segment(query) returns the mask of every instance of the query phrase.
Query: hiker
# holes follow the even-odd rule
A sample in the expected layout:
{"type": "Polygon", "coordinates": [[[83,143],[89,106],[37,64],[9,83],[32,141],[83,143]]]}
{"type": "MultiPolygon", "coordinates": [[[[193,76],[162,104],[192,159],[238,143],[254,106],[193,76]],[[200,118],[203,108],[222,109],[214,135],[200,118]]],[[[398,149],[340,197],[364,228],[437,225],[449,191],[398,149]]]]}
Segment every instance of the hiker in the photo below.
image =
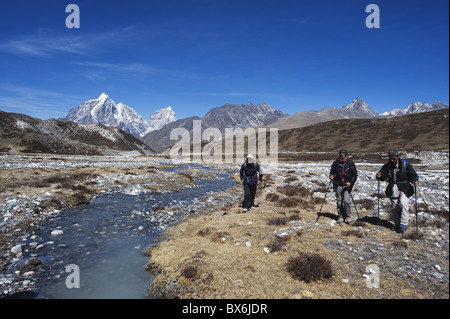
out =
{"type": "Polygon", "coordinates": [[[338,213],[338,223],[344,222],[350,225],[351,221],[351,197],[350,193],[357,179],[357,170],[354,161],[348,158],[348,153],[345,149],[339,150],[339,158],[335,160],[332,164],[330,172],[330,179],[333,183],[333,189],[335,193],[338,213]]]}
{"type": "Polygon", "coordinates": [[[389,162],[382,166],[381,170],[376,175],[377,180],[383,181],[387,181],[388,185],[385,191],[386,195],[391,201],[391,216],[394,222],[394,230],[399,233],[404,233],[407,228],[409,220],[409,199],[414,193],[414,186],[418,186],[419,177],[409,162],[405,159],[400,158],[398,151],[394,150],[388,151],[389,162]]]}
{"type": "Polygon", "coordinates": [[[241,167],[240,172],[240,179],[243,184],[244,188],[244,193],[243,212],[245,212],[249,209],[254,209],[255,205],[254,201],[256,193],[257,186],[262,182],[263,175],[263,171],[258,163],[256,163],[256,158],[252,154],[248,154],[244,162],[241,167]]]}

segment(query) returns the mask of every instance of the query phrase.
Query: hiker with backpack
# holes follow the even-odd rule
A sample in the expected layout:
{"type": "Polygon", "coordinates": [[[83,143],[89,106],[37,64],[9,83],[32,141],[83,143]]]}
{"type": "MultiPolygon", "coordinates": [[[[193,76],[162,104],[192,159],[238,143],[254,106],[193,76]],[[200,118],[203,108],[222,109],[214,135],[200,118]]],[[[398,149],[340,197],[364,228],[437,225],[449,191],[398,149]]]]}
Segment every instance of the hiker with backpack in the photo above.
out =
{"type": "Polygon", "coordinates": [[[344,222],[350,225],[351,221],[351,202],[352,198],[350,193],[357,179],[357,170],[354,161],[348,158],[348,153],[345,149],[339,150],[339,158],[333,162],[330,171],[330,179],[333,183],[333,189],[335,193],[338,213],[338,223],[344,222]]]}
{"type": "Polygon", "coordinates": [[[255,205],[254,201],[256,193],[257,186],[262,182],[263,174],[262,169],[258,163],[256,163],[256,158],[252,154],[248,154],[244,162],[241,166],[240,173],[240,179],[243,184],[244,188],[244,193],[243,212],[246,212],[250,209],[254,209],[255,205]]]}
{"type": "Polygon", "coordinates": [[[388,151],[389,162],[382,166],[381,170],[376,175],[376,179],[380,181],[387,181],[388,185],[385,191],[386,195],[391,201],[391,216],[394,222],[394,230],[399,233],[403,233],[406,231],[409,221],[409,198],[414,194],[415,190],[413,184],[417,188],[419,177],[408,160],[400,158],[398,151],[394,150],[388,151]]]}

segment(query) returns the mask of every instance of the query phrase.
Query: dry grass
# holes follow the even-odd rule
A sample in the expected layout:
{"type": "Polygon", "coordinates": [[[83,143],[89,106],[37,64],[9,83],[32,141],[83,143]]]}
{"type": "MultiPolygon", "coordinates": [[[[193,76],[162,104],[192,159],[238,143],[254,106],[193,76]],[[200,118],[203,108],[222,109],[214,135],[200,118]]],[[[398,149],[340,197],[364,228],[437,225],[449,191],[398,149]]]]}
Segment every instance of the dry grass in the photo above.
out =
{"type": "MultiPolygon", "coordinates": [[[[390,254],[398,254],[397,258],[402,260],[405,248],[411,253],[419,253],[425,249],[423,239],[411,240],[405,244],[407,240],[383,226],[361,221],[356,225],[329,226],[331,215],[321,217],[321,226],[315,225],[317,204],[312,211],[301,205],[291,208],[284,208],[279,204],[288,197],[277,191],[278,200],[273,201],[274,187],[268,187],[257,192],[257,201],[261,207],[243,214],[238,202],[228,207],[225,215],[222,208],[211,214],[190,218],[168,230],[159,244],[153,248],[149,266],[160,271],[148,290],[150,296],[156,298],[227,298],[258,299],[267,298],[282,299],[311,298],[315,299],[380,298],[437,298],[448,298],[448,289],[436,286],[435,282],[426,283],[416,280],[406,280],[396,272],[383,268],[382,289],[368,289],[362,276],[368,264],[384,265],[385,260],[375,253],[371,258],[361,261],[355,251],[366,242],[378,242],[387,246],[391,243],[399,243],[390,254]],[[333,249],[327,248],[330,242],[334,244],[338,240],[343,241],[333,249]],[[273,233],[281,230],[290,232],[284,236],[277,236],[273,233]],[[292,228],[291,220],[302,227],[292,228]]],[[[323,212],[334,211],[334,203],[324,205],[323,212]]]]}
{"type": "Polygon", "coordinates": [[[386,160],[381,158],[387,149],[395,149],[401,144],[404,151],[427,150],[447,150],[449,143],[449,126],[448,122],[449,110],[445,109],[438,111],[387,118],[375,119],[340,119],[296,129],[279,130],[279,152],[299,152],[297,153],[284,153],[279,160],[289,162],[293,161],[324,160],[329,161],[336,158],[336,151],[344,147],[352,154],[352,158],[358,162],[366,162],[381,163],[386,160]],[[392,135],[392,126],[397,128],[396,134],[392,135]],[[304,152],[321,152],[320,156],[304,152]],[[363,151],[367,154],[357,154],[363,151]],[[425,126],[429,130],[422,130],[425,126]],[[345,141],[352,141],[350,144],[345,141]],[[342,140],[342,136],[347,137],[342,140]],[[382,154],[375,153],[382,152],[382,154]]]}

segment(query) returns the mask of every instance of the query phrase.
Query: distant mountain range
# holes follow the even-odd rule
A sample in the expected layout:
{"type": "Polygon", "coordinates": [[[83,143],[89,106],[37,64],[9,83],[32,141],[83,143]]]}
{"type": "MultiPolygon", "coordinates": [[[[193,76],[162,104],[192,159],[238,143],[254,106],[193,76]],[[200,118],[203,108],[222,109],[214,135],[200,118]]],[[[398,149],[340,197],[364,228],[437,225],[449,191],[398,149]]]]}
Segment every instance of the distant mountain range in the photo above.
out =
{"type": "Polygon", "coordinates": [[[407,109],[402,108],[396,109],[392,111],[383,113],[382,115],[385,116],[395,116],[407,114],[420,113],[432,111],[442,109],[449,108],[449,106],[439,101],[437,101],[432,104],[431,104],[424,102],[412,102],[407,109]]]}
{"type": "Polygon", "coordinates": [[[343,119],[382,119],[443,109],[448,109],[448,106],[438,101],[431,104],[424,102],[412,102],[407,109],[400,108],[381,114],[374,111],[361,99],[357,98],[347,105],[338,108],[330,107],[315,111],[301,111],[291,116],[264,103],[257,105],[250,103],[240,105],[226,104],[220,107],[214,107],[203,117],[194,116],[176,120],[174,111],[169,107],[158,110],[146,121],[132,108],[121,103],[117,104],[103,92],[97,99],[90,100],[70,110],[64,120],[40,120],[21,114],[1,112],[0,125],[0,151],[19,151],[77,154],[101,154],[127,151],[147,154],[162,153],[178,141],[169,139],[174,128],[183,128],[192,135],[194,120],[200,120],[202,131],[208,128],[217,128],[223,135],[226,128],[236,130],[251,127],[275,127],[282,131],[311,126],[320,123],[343,119]]]}
{"type": "Polygon", "coordinates": [[[81,124],[94,123],[100,123],[104,125],[117,127],[135,136],[160,153],[175,143],[169,139],[172,128],[185,128],[190,131],[192,127],[192,121],[196,119],[201,120],[203,130],[207,128],[216,128],[224,133],[225,128],[237,129],[260,126],[265,127],[275,127],[280,130],[304,127],[336,119],[369,118],[378,118],[425,112],[447,108],[448,106],[438,101],[431,104],[424,102],[414,102],[406,109],[401,108],[380,114],[373,110],[360,98],[356,98],[350,103],[339,108],[331,107],[310,111],[302,111],[292,115],[286,114],[265,104],[254,105],[250,102],[245,105],[235,105],[227,103],[220,107],[213,107],[204,117],[185,118],[177,121],[174,112],[170,106],[157,111],[146,121],[132,108],[121,103],[117,104],[103,92],[97,99],[87,101],[80,105],[70,110],[68,115],[63,119],[81,124]]]}
{"type": "Polygon", "coordinates": [[[366,119],[379,118],[409,114],[427,112],[446,108],[450,107],[438,101],[432,104],[424,102],[414,102],[406,109],[396,109],[390,112],[380,114],[371,109],[364,101],[359,98],[355,98],[351,103],[340,108],[324,108],[318,111],[302,111],[288,117],[279,120],[270,124],[266,127],[275,127],[281,130],[288,129],[305,127],[319,123],[340,119],[353,119],[362,118],[366,119]]]}
{"type": "Polygon", "coordinates": [[[156,154],[150,147],[132,135],[123,131],[119,128],[106,126],[98,123],[84,124],[79,124],[68,121],[51,119],[47,120],[41,120],[23,114],[11,113],[0,111],[0,152],[27,153],[37,153],[87,155],[118,155],[123,154],[146,155],[156,154]]]}
{"type": "Polygon", "coordinates": [[[145,143],[158,152],[162,152],[173,145],[176,141],[170,139],[170,133],[175,128],[184,128],[192,134],[193,124],[193,120],[201,120],[201,126],[202,132],[208,128],[217,128],[223,135],[226,128],[235,130],[249,127],[262,126],[267,125],[280,119],[289,116],[281,111],[275,109],[269,105],[265,104],[254,105],[250,102],[246,105],[241,105],[225,104],[220,107],[215,107],[208,112],[201,118],[196,116],[175,121],[165,125],[162,129],[153,131],[146,135],[143,139],[145,143]]]}

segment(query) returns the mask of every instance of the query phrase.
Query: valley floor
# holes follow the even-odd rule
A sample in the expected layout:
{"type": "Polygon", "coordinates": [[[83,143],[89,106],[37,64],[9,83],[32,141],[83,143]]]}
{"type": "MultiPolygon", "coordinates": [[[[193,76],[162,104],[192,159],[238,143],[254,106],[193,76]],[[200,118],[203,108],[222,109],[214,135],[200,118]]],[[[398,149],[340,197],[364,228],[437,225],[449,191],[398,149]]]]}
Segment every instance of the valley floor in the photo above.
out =
{"type": "MultiPolygon", "coordinates": [[[[194,214],[164,232],[159,244],[148,249],[149,261],[146,269],[158,275],[148,288],[149,298],[201,298],[346,299],[400,299],[404,298],[449,299],[449,223],[448,152],[410,154],[422,182],[418,198],[419,234],[415,229],[414,199],[411,199],[411,220],[409,230],[402,236],[390,229],[387,198],[380,199],[380,219],[377,218],[377,186],[373,177],[383,160],[371,161],[369,157],[361,156],[358,164],[359,178],[353,194],[358,212],[352,210],[353,217],[361,217],[351,225],[336,223],[336,209],[332,192],[327,190],[330,161],[323,159],[318,162],[307,160],[300,162],[294,153],[285,157],[293,161],[280,163],[271,175],[266,175],[257,192],[257,208],[243,214],[239,200],[194,214]],[[298,256],[305,257],[315,265],[311,270],[299,261],[298,256]],[[317,221],[318,214],[326,191],[328,196],[317,221]],[[375,283],[379,279],[379,288],[368,288],[375,283]]],[[[0,172],[2,182],[0,195],[1,221],[0,245],[2,252],[0,267],[0,287],[3,292],[12,293],[14,285],[23,288],[23,282],[13,282],[1,274],[20,257],[20,252],[11,250],[24,236],[29,236],[42,220],[60,212],[63,208],[88,202],[96,194],[118,187],[127,192],[143,186],[150,191],[174,191],[192,182],[189,174],[176,174],[161,171],[171,163],[157,157],[85,157],[34,155],[1,155],[0,172]]],[[[227,191],[229,198],[243,198],[243,191],[237,176],[239,165],[219,164],[210,167],[228,170],[237,183],[227,191]]]]}

